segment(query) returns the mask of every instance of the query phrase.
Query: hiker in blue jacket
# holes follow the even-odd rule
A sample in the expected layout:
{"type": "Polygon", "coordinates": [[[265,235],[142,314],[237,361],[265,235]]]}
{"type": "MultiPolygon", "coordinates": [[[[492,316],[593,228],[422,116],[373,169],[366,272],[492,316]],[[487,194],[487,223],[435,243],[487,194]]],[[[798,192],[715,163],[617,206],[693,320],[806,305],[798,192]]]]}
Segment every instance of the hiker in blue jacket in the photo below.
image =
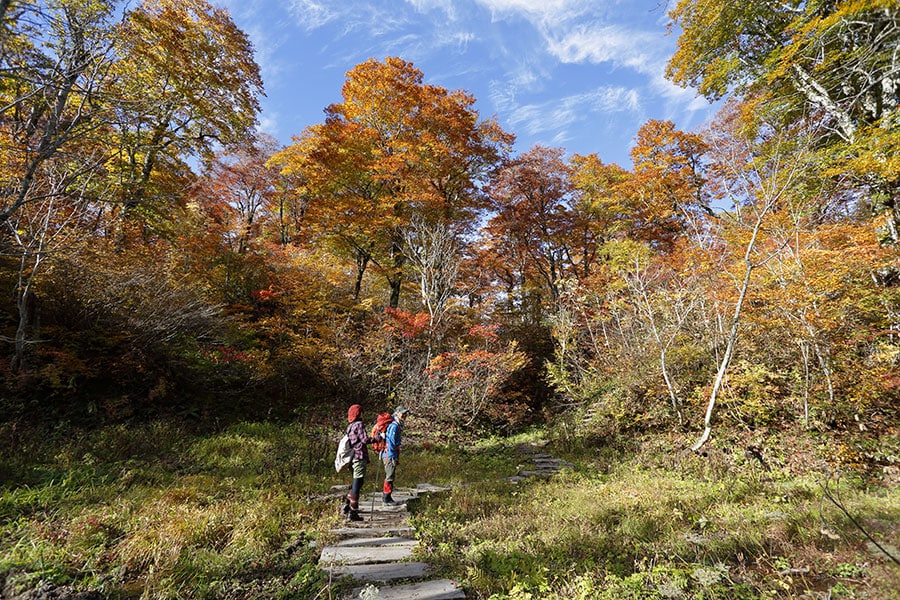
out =
{"type": "Polygon", "coordinates": [[[349,423],[347,433],[353,452],[350,465],[352,474],[352,483],[342,510],[346,514],[349,521],[363,521],[358,512],[359,506],[359,497],[366,471],[366,467],[369,460],[366,445],[380,441],[381,437],[374,437],[367,435],[367,431],[362,419],[362,410],[359,404],[349,406],[347,419],[349,423]]]}
{"type": "Polygon", "coordinates": [[[382,453],[382,457],[385,467],[385,478],[383,486],[383,504],[389,506],[397,504],[391,496],[395,477],[396,467],[399,460],[400,448],[402,441],[402,431],[404,422],[409,410],[402,406],[397,406],[394,411],[392,421],[388,426],[385,433],[385,439],[386,445],[385,449],[382,453]]]}

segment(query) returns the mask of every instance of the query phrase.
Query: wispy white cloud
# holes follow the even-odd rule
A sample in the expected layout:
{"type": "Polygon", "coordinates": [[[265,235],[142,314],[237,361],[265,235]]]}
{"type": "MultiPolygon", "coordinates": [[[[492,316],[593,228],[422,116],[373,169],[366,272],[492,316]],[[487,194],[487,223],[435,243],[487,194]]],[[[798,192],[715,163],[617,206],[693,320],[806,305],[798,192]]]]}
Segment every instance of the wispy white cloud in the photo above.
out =
{"type": "Polygon", "coordinates": [[[419,56],[424,52],[422,36],[412,33],[408,33],[398,36],[386,37],[381,46],[384,54],[401,56],[407,58],[415,58],[419,56]]]}
{"type": "Polygon", "coordinates": [[[641,111],[640,95],[636,90],[616,86],[614,87],[600,87],[590,91],[540,103],[510,107],[508,121],[511,126],[533,136],[555,132],[559,134],[565,132],[565,137],[570,137],[568,130],[580,123],[595,119],[598,114],[603,115],[614,113],[637,113],[641,111]]]}
{"type": "Polygon", "coordinates": [[[308,31],[319,28],[340,18],[342,11],[335,6],[335,4],[326,0],[289,0],[288,5],[288,10],[298,24],[308,31]]]}
{"type": "Polygon", "coordinates": [[[492,83],[490,98],[500,112],[510,115],[509,123],[522,127],[523,132],[545,135],[553,131],[564,131],[551,124],[573,127],[575,123],[586,123],[588,118],[604,121],[606,113],[618,114],[629,111],[636,123],[651,116],[683,121],[706,118],[710,104],[693,90],[676,86],[665,77],[665,66],[674,48],[676,37],[666,37],[663,33],[668,18],[662,7],[633,7],[618,0],[473,0],[490,12],[494,20],[522,20],[528,23],[543,42],[542,47],[536,48],[530,60],[521,57],[507,65],[506,80],[492,83]],[[617,95],[610,90],[626,88],[606,88],[606,93],[589,92],[565,97],[551,105],[542,103],[517,104],[518,96],[539,96],[550,91],[559,65],[586,66],[603,66],[610,71],[598,71],[596,77],[610,77],[613,70],[630,79],[630,95],[617,95]],[[644,14],[635,14],[627,9],[643,10],[644,14]]]}
{"type": "Polygon", "coordinates": [[[490,98],[493,104],[497,109],[502,111],[514,109],[518,104],[519,95],[528,95],[540,90],[551,76],[538,59],[527,57],[518,57],[501,73],[501,77],[496,76],[490,83],[490,98]]]}
{"type": "Polygon", "coordinates": [[[571,21],[576,20],[605,3],[594,0],[474,0],[480,5],[490,11],[494,20],[515,16],[522,17],[532,22],[537,26],[547,28],[554,28],[571,21]]]}
{"type": "Polygon", "coordinates": [[[457,7],[453,0],[405,0],[410,5],[419,13],[424,14],[433,11],[438,11],[443,13],[446,18],[454,21],[457,17],[457,7]]]}
{"type": "Polygon", "coordinates": [[[696,117],[705,118],[713,105],[705,98],[692,89],[679,86],[668,80],[661,74],[650,81],[649,89],[663,101],[662,106],[664,114],[655,115],[656,118],[661,118],[693,122],[696,117]]]}
{"type": "Polygon", "coordinates": [[[651,50],[659,45],[659,36],[629,29],[619,25],[583,26],[565,32],[557,37],[548,37],[548,51],[563,63],[610,63],[616,66],[627,67],[643,74],[655,75],[661,72],[662,66],[658,60],[658,53],[651,50]]]}
{"type": "MultiPolygon", "coordinates": [[[[493,19],[511,21],[517,18],[529,23],[543,44],[533,50],[529,58],[518,56],[506,63],[505,83],[492,85],[491,97],[497,107],[512,106],[519,91],[542,92],[547,90],[559,65],[604,65],[608,68],[630,73],[635,85],[639,85],[647,95],[657,96],[672,104],[695,106],[695,95],[673,85],[665,79],[664,70],[675,39],[662,37],[660,31],[648,29],[649,20],[640,15],[638,25],[634,25],[636,17],[625,9],[631,8],[616,0],[473,0],[490,12],[493,19]],[[523,78],[524,73],[531,75],[530,79],[523,78]]],[[[666,17],[660,8],[658,20],[666,17]]]]}
{"type": "Polygon", "coordinates": [[[467,31],[454,31],[456,32],[451,32],[444,38],[448,43],[445,45],[455,45],[464,49],[472,42],[476,40],[476,36],[473,32],[467,31]]]}
{"type": "Polygon", "coordinates": [[[432,55],[439,52],[448,53],[453,53],[461,55],[465,54],[469,47],[469,45],[477,40],[477,36],[473,32],[463,30],[447,29],[447,30],[435,32],[434,35],[420,37],[421,42],[420,47],[421,51],[420,56],[432,55]]]}

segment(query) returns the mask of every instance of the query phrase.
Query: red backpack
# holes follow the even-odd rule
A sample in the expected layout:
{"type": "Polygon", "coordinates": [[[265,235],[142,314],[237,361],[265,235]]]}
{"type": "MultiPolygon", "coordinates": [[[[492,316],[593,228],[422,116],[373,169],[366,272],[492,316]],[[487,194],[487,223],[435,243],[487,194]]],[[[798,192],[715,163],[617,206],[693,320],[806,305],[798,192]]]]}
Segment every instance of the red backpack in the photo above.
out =
{"type": "MultiPolygon", "coordinates": [[[[389,413],[382,413],[377,415],[376,422],[371,432],[371,437],[376,437],[380,434],[385,434],[388,426],[393,420],[393,416],[389,413]]],[[[379,453],[383,452],[386,448],[386,440],[382,440],[377,442],[372,443],[371,446],[373,450],[379,453]]]]}

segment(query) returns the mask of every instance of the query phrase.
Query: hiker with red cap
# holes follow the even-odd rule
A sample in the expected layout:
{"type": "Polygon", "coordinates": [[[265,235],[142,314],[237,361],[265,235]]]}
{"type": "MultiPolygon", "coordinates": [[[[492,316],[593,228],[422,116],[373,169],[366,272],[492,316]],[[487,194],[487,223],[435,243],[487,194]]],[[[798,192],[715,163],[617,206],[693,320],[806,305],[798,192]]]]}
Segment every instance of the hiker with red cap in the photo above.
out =
{"type": "Polygon", "coordinates": [[[380,436],[374,437],[367,435],[365,426],[362,419],[362,407],[358,404],[349,406],[347,419],[349,423],[347,433],[352,451],[352,456],[350,465],[353,479],[343,509],[349,521],[363,521],[358,512],[359,506],[359,497],[366,471],[366,467],[369,460],[366,445],[380,441],[380,436]]]}
{"type": "Polygon", "coordinates": [[[385,449],[381,454],[385,467],[385,476],[382,499],[384,505],[389,506],[397,504],[391,496],[395,477],[396,467],[399,461],[400,450],[403,424],[409,410],[402,406],[397,406],[393,413],[393,420],[387,427],[384,438],[385,440],[385,449]]]}

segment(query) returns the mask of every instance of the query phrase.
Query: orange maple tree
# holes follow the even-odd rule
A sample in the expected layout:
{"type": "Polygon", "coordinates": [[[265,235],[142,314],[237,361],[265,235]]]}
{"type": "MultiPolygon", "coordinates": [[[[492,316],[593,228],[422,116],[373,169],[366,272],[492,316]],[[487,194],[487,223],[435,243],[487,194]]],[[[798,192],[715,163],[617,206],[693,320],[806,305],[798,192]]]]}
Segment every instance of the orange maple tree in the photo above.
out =
{"type": "Polygon", "coordinates": [[[309,198],[309,220],[316,223],[322,236],[332,241],[336,250],[355,260],[358,275],[353,295],[358,296],[365,271],[371,262],[385,278],[390,289],[389,306],[398,307],[406,260],[404,236],[413,215],[428,222],[445,221],[453,231],[462,232],[474,221],[481,205],[479,182],[506,152],[512,138],[491,121],[479,120],[471,95],[424,83],[421,71],[400,58],[388,58],[383,61],[370,60],[349,71],[342,91],[343,101],[326,108],[326,122],[309,127],[294,143],[272,159],[284,172],[304,179],[298,192],[309,198]]]}

